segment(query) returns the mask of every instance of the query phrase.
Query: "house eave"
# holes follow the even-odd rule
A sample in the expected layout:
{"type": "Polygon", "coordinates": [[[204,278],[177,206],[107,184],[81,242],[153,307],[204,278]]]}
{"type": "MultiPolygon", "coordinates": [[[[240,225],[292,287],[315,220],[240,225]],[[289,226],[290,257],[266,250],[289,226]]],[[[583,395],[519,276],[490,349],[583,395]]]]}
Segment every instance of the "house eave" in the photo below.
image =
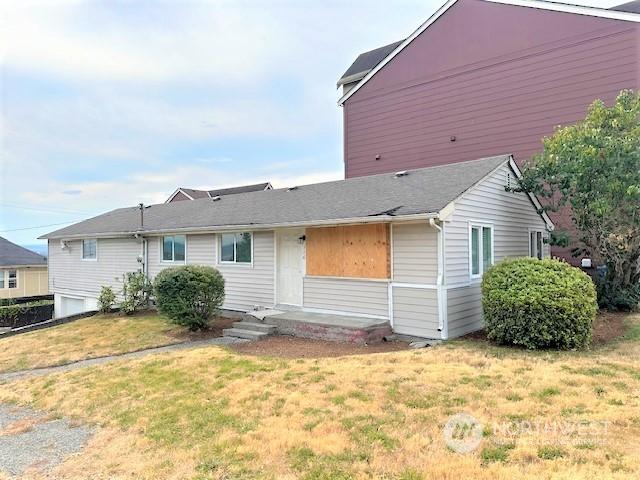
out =
{"type": "Polygon", "coordinates": [[[326,226],[352,224],[402,222],[439,218],[439,212],[426,213],[403,215],[382,215],[336,219],[294,222],[286,222],[266,224],[245,224],[197,227],[185,227],[169,229],[149,229],[121,232],[88,233],[67,235],[43,236],[38,238],[52,240],[73,240],[87,238],[117,238],[139,236],[152,236],[173,233],[202,233],[227,231],[250,230],[254,231],[263,230],[270,230],[278,228],[303,227],[326,226]]]}

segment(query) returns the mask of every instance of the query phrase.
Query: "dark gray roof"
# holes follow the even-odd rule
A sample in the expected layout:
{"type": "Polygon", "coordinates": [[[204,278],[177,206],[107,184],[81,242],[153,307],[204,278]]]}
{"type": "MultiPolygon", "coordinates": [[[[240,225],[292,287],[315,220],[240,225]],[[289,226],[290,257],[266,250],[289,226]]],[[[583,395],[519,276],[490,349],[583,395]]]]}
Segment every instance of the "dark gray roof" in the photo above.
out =
{"type": "Polygon", "coordinates": [[[192,189],[182,187],[178,188],[194,199],[207,198],[218,196],[235,194],[256,191],[260,191],[272,188],[270,182],[263,182],[263,183],[233,187],[218,189],[208,190],[192,189]]]}
{"type": "Polygon", "coordinates": [[[610,8],[610,10],[620,11],[624,12],[633,13],[639,13],[640,15],[640,0],[637,0],[633,1],[618,5],[614,7],[610,8]]]}
{"type": "Polygon", "coordinates": [[[356,81],[362,78],[392,52],[395,48],[401,44],[404,40],[400,40],[391,44],[383,46],[367,52],[361,53],[337,82],[337,86],[354,81],[356,81]]]}
{"type": "Polygon", "coordinates": [[[28,266],[47,265],[47,261],[46,258],[34,252],[11,242],[0,236],[0,266],[28,266]]]}
{"type": "Polygon", "coordinates": [[[153,232],[240,226],[268,226],[290,224],[311,224],[347,219],[363,218],[382,215],[401,216],[420,214],[435,214],[497,167],[510,159],[508,155],[409,171],[407,175],[382,174],[302,186],[286,189],[277,189],[225,196],[215,202],[210,198],[153,205],[144,209],[144,229],[140,229],[140,212],[138,207],[121,208],[50,233],[41,238],[66,238],[77,236],[132,234],[138,232],[153,232]]]}

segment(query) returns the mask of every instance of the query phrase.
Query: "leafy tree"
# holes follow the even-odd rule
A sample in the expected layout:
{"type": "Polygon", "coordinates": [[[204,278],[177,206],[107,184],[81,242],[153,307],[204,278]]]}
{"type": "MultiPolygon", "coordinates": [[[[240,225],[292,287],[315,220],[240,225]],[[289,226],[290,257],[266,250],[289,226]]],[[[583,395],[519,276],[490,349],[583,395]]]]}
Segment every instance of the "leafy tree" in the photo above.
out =
{"type": "MultiPolygon", "coordinates": [[[[574,125],[560,128],[551,136],[543,140],[544,150],[524,167],[522,190],[533,192],[544,200],[545,210],[556,210],[567,204],[571,207],[572,218],[584,246],[574,253],[585,253],[593,257],[598,263],[607,265],[607,274],[600,291],[611,299],[611,295],[627,298],[616,306],[633,306],[640,298],[640,93],[625,89],[619,94],[613,106],[607,107],[600,99],[592,103],[585,119],[574,125]]],[[[604,297],[600,304],[608,302],[604,297]]]]}

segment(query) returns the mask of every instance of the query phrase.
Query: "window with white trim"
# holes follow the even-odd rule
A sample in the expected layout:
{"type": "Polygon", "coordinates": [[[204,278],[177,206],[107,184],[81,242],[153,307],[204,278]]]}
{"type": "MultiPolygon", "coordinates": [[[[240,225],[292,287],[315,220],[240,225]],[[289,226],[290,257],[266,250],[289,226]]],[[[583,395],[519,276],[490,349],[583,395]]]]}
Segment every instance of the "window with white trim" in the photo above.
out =
{"type": "Polygon", "coordinates": [[[82,242],[82,260],[97,260],[97,239],[83,239],[82,242]]]}
{"type": "Polygon", "coordinates": [[[161,258],[163,262],[184,262],[186,257],[186,237],[183,235],[162,236],[162,247],[161,258]]]}
{"type": "Polygon", "coordinates": [[[540,230],[530,230],[529,235],[529,243],[530,257],[541,259],[543,258],[543,232],[540,230]]]}
{"type": "Polygon", "coordinates": [[[470,251],[469,253],[470,263],[470,276],[473,278],[481,277],[493,264],[493,230],[491,226],[485,225],[470,225],[469,240],[470,251]]]}
{"type": "Polygon", "coordinates": [[[5,287],[5,272],[4,270],[0,270],[0,289],[4,289],[5,287]]]}
{"type": "Polygon", "coordinates": [[[252,263],[252,232],[238,232],[236,233],[226,233],[220,234],[220,249],[219,253],[220,263],[227,263],[248,264],[252,263]]]}
{"type": "Polygon", "coordinates": [[[8,288],[10,289],[17,288],[18,284],[17,275],[17,270],[8,270],[8,288]]]}

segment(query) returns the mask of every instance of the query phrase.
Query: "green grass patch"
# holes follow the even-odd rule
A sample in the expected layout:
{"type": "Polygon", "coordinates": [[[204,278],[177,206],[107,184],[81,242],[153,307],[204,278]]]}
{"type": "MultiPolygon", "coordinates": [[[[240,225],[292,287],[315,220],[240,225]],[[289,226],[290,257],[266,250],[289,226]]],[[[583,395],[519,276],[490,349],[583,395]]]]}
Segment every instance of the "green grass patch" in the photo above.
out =
{"type": "Polygon", "coordinates": [[[537,454],[538,458],[545,460],[552,460],[562,458],[566,455],[566,451],[562,448],[557,446],[542,446],[538,448],[538,452],[537,454]]]}
{"type": "Polygon", "coordinates": [[[503,444],[496,444],[487,446],[481,451],[480,456],[483,464],[485,465],[496,462],[507,462],[509,455],[509,451],[515,448],[515,444],[511,443],[507,443],[503,444]]]}

